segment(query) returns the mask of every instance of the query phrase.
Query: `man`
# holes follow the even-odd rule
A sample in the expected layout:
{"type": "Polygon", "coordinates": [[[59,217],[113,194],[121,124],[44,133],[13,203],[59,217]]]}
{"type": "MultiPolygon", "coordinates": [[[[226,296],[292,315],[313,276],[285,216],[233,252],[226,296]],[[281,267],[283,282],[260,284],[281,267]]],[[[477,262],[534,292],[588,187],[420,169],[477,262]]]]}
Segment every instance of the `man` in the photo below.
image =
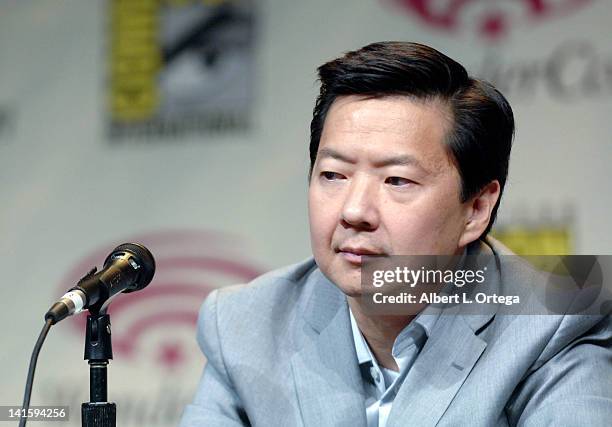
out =
{"type": "MultiPolygon", "coordinates": [[[[486,236],[493,223],[506,179],[514,125],[511,107],[492,85],[470,78],[461,65],[430,47],[409,43],[387,42],[372,44],[319,67],[321,90],[312,116],[310,150],[309,214],[313,259],[262,276],[246,286],[225,288],[211,294],[201,309],[198,340],[208,361],[193,404],[186,407],[181,426],[376,426],[609,425],[612,418],[612,332],[609,316],[503,316],[495,311],[469,316],[449,316],[425,310],[416,316],[373,314],[362,305],[361,268],[366,256],[483,254],[497,258],[508,251],[486,236]]],[[[497,271],[492,286],[536,280],[511,266],[497,271]]]]}

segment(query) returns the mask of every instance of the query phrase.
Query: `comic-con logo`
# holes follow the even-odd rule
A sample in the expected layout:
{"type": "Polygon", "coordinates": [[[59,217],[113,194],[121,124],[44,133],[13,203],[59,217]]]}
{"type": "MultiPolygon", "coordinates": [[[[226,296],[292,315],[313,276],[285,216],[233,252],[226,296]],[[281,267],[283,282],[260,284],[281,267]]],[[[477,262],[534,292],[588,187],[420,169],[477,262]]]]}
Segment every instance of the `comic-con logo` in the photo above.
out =
{"type": "MultiPolygon", "coordinates": [[[[207,295],[216,288],[237,283],[247,283],[264,271],[248,259],[244,241],[234,236],[213,232],[185,230],[181,231],[166,231],[126,237],[118,240],[140,242],[150,249],[156,259],[156,273],[151,283],[141,291],[122,295],[113,301],[108,311],[113,325],[113,350],[115,358],[126,363],[134,361],[169,372],[199,361],[190,360],[200,355],[194,347],[196,326],[200,306],[207,295]]],[[[94,266],[99,266],[117,242],[113,242],[98,248],[77,261],[58,286],[58,291],[65,290],[68,284],[74,283],[94,266]]],[[[70,319],[73,335],[83,337],[86,317],[82,314],[70,319]]]]}
{"type": "Polygon", "coordinates": [[[445,31],[452,32],[460,31],[467,27],[471,27],[480,36],[489,40],[495,40],[506,35],[515,27],[525,26],[551,18],[568,14],[591,2],[591,0],[524,0],[502,1],[478,0],[382,0],[394,4],[417,17],[428,26],[445,31]]]}

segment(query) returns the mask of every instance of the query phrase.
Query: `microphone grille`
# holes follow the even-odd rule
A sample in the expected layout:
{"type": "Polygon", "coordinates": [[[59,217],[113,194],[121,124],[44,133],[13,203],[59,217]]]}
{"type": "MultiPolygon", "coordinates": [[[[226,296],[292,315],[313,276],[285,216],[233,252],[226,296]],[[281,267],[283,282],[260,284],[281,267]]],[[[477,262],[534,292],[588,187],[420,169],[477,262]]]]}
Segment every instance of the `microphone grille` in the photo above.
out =
{"type": "Polygon", "coordinates": [[[107,258],[105,261],[104,265],[112,261],[113,257],[121,253],[125,253],[126,252],[134,256],[134,261],[140,266],[140,270],[136,286],[133,288],[123,292],[127,293],[142,289],[150,283],[155,273],[155,261],[153,256],[149,250],[144,245],[137,243],[123,243],[115,248],[107,258]]]}

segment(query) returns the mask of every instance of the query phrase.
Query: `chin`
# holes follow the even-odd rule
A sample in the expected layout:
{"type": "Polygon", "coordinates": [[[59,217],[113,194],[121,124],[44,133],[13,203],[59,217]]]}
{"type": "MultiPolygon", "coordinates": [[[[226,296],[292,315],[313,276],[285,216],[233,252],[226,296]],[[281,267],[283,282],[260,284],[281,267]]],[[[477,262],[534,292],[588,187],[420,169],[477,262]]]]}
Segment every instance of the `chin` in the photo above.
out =
{"type": "Polygon", "coordinates": [[[343,283],[340,281],[335,280],[331,280],[346,296],[351,297],[360,297],[362,294],[362,288],[360,282],[354,283],[343,283]]]}
{"type": "Polygon", "coordinates": [[[348,297],[357,298],[362,296],[362,292],[361,287],[360,285],[358,288],[351,287],[347,289],[348,288],[339,287],[342,292],[348,297]]]}
{"type": "MultiPolygon", "coordinates": [[[[340,265],[337,264],[337,260],[332,260],[332,262],[317,262],[319,268],[326,278],[347,296],[352,297],[358,297],[362,295],[361,277],[361,273],[359,269],[351,269],[347,270],[346,266],[340,265]]],[[[317,260],[316,253],[315,255],[315,261],[317,260]]]]}

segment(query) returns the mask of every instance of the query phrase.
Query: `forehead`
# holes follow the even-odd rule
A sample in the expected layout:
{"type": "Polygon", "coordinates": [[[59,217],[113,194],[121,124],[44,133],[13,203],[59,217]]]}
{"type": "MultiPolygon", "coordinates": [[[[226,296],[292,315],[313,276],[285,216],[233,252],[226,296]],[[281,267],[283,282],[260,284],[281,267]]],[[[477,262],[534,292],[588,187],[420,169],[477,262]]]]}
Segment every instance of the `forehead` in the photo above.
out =
{"type": "Polygon", "coordinates": [[[324,152],[335,151],[347,156],[353,156],[355,161],[367,161],[375,163],[391,156],[409,156],[415,158],[432,173],[439,172],[454,166],[448,154],[444,140],[452,125],[452,119],[447,105],[438,99],[422,100],[405,96],[392,96],[377,98],[369,98],[351,95],[337,98],[331,106],[326,117],[320,143],[319,150],[325,148],[324,152]]]}

